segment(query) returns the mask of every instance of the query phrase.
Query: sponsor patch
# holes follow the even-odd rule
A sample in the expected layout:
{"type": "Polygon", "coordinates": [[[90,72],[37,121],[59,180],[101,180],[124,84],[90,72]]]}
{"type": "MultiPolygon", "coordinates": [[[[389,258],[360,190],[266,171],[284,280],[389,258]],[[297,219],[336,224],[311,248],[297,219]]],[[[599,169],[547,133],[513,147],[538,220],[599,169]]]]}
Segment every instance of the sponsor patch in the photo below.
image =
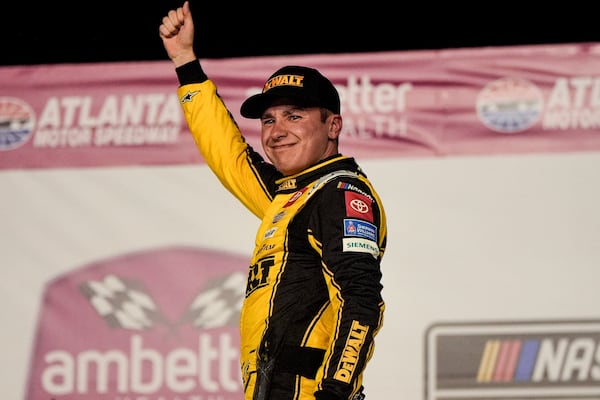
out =
{"type": "Polygon", "coordinates": [[[358,187],[346,182],[340,182],[336,185],[338,189],[349,190],[359,193],[363,195],[373,201],[373,197],[369,194],[359,188],[358,187]]]}
{"type": "Polygon", "coordinates": [[[306,187],[292,194],[288,201],[283,207],[285,208],[290,206],[294,204],[304,193],[307,189],[306,187]]]}
{"type": "Polygon", "coordinates": [[[277,227],[273,227],[271,228],[265,232],[264,237],[263,235],[263,240],[273,237],[273,236],[278,228],[277,227]]]}
{"type": "Polygon", "coordinates": [[[282,86],[290,86],[303,87],[304,75],[299,75],[285,74],[283,75],[278,75],[268,80],[265,84],[262,92],[264,93],[271,89],[275,87],[282,86]]]}
{"type": "Polygon", "coordinates": [[[286,214],[285,211],[280,211],[273,217],[272,222],[274,224],[280,221],[285,215],[286,214]]]}
{"type": "Polygon", "coordinates": [[[355,320],[352,323],[351,330],[343,350],[343,355],[334,374],[334,379],[347,383],[351,383],[350,382],[358,364],[360,352],[364,344],[369,329],[369,325],[363,325],[355,320]]]}
{"type": "Polygon", "coordinates": [[[357,238],[343,238],[343,252],[357,252],[368,253],[372,255],[376,258],[379,254],[379,248],[377,242],[371,240],[355,237],[357,238]]]}
{"type": "Polygon", "coordinates": [[[361,220],[355,219],[344,219],[344,236],[363,237],[373,241],[377,241],[377,227],[373,224],[361,220]]]}
{"type": "Polygon", "coordinates": [[[350,191],[345,191],[346,213],[347,217],[354,217],[369,221],[370,222],[374,221],[372,209],[372,200],[361,194],[350,191]]]}
{"type": "Polygon", "coordinates": [[[291,178],[284,181],[284,182],[279,185],[277,190],[284,190],[295,189],[297,186],[296,180],[295,178],[291,178]]]}
{"type": "Polygon", "coordinates": [[[191,102],[194,96],[201,92],[199,91],[188,91],[181,99],[181,103],[191,102]]]}

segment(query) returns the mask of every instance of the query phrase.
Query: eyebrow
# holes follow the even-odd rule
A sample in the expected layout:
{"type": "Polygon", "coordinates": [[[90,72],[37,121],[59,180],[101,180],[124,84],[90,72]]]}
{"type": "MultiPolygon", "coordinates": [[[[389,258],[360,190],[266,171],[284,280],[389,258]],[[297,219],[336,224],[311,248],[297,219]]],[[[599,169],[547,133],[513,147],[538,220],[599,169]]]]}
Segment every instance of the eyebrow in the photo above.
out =
{"type": "MultiPolygon", "coordinates": [[[[294,105],[288,105],[290,106],[281,112],[285,115],[287,115],[292,114],[299,111],[304,112],[312,108],[317,108],[315,107],[305,107],[294,105]]],[[[261,119],[263,119],[273,117],[273,113],[267,112],[266,112],[262,115],[261,119]]]]}

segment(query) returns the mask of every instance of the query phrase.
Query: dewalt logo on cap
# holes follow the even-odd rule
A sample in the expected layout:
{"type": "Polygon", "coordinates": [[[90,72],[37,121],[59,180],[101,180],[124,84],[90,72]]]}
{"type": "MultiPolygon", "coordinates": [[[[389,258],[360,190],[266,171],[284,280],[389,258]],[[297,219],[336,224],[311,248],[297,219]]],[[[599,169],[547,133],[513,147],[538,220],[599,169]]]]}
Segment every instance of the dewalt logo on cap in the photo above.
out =
{"type": "Polygon", "coordinates": [[[284,74],[286,75],[279,75],[272,78],[267,81],[264,86],[262,92],[264,93],[271,89],[275,87],[282,86],[290,86],[303,87],[304,76],[302,75],[284,74]]]}
{"type": "Polygon", "coordinates": [[[332,83],[316,69],[308,67],[290,65],[283,67],[271,74],[264,84],[260,93],[251,96],[244,101],[240,108],[241,115],[247,118],[259,119],[265,110],[274,104],[283,104],[305,107],[320,107],[328,109],[337,114],[340,112],[340,100],[338,92],[332,83]]]}

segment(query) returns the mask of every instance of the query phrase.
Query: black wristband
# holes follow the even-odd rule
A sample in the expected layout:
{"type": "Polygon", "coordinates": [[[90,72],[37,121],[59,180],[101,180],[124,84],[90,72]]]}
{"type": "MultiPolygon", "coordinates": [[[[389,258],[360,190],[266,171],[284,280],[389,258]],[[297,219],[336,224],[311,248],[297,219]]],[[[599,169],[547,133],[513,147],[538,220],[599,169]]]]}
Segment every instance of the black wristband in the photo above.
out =
{"type": "Polygon", "coordinates": [[[202,68],[198,59],[187,63],[180,66],[176,68],[176,72],[179,82],[181,86],[188,84],[195,83],[201,83],[207,80],[208,78],[202,68]]]}

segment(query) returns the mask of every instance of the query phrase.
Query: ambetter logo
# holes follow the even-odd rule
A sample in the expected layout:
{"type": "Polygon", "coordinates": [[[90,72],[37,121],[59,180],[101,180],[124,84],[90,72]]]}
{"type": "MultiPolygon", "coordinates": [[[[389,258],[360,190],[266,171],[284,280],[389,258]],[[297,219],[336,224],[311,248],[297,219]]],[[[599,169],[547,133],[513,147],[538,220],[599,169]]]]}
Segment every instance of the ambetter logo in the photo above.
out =
{"type": "Polygon", "coordinates": [[[167,400],[215,397],[224,400],[242,398],[241,376],[239,368],[239,353],[238,322],[247,279],[246,260],[230,254],[197,248],[167,248],[117,257],[88,265],[58,278],[47,285],[40,314],[27,391],[27,400],[49,399],[61,396],[71,399],[108,399],[143,398],[147,400],[167,400]]]}

